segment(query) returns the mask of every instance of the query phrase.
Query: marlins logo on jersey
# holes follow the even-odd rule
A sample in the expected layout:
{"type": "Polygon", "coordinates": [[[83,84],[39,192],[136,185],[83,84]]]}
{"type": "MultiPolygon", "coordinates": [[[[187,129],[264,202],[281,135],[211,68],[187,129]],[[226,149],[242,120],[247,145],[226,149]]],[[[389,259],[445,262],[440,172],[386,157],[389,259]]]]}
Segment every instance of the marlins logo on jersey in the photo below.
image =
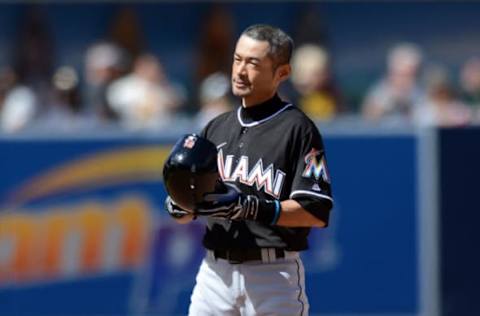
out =
{"type": "Polygon", "coordinates": [[[283,184],[285,180],[286,173],[278,169],[274,170],[273,164],[268,165],[265,170],[264,168],[262,159],[258,160],[251,170],[249,170],[249,158],[246,156],[241,156],[236,166],[233,166],[234,159],[234,155],[227,155],[224,161],[222,148],[218,153],[218,166],[220,175],[223,180],[234,182],[238,180],[241,183],[251,186],[256,185],[257,191],[263,189],[266,193],[278,199],[280,195],[283,184]]]}
{"type": "Polygon", "coordinates": [[[325,182],[330,183],[330,179],[327,167],[325,158],[322,151],[317,150],[313,148],[305,157],[306,167],[302,175],[304,177],[309,178],[313,176],[317,181],[321,177],[325,182]]]}

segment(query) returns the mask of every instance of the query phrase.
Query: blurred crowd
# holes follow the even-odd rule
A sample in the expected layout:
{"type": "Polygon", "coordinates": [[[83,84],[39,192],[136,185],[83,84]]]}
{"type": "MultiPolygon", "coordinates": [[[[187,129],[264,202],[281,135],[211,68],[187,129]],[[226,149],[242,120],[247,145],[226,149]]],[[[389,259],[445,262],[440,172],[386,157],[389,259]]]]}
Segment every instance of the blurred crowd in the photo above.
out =
{"type": "MultiPolygon", "coordinates": [[[[32,128],[49,130],[55,132],[84,130],[109,127],[120,128],[132,131],[159,130],[184,122],[195,128],[200,128],[213,117],[236,107],[240,103],[230,95],[230,62],[235,40],[234,28],[224,10],[213,8],[201,33],[194,84],[187,89],[187,84],[173,80],[166,71],[160,56],[114,37],[110,37],[91,44],[84,53],[83,64],[81,68],[70,65],[55,66],[53,47],[46,27],[37,15],[30,16],[24,25],[16,48],[14,61],[0,69],[0,130],[5,133],[13,133],[32,128]]],[[[413,43],[399,43],[390,49],[385,59],[384,74],[365,91],[363,99],[359,105],[347,104],[345,93],[335,78],[331,53],[318,37],[311,39],[307,38],[298,39],[292,60],[293,71],[290,81],[281,88],[281,96],[303,109],[315,121],[333,121],[345,116],[354,116],[369,122],[395,125],[456,127],[480,123],[480,55],[465,61],[457,75],[441,64],[432,64],[421,47],[413,43]]]]}
{"type": "Polygon", "coordinates": [[[419,47],[411,43],[401,43],[391,49],[387,57],[386,70],[384,76],[367,91],[362,108],[362,116],[369,120],[408,121],[418,125],[432,125],[446,127],[464,126],[469,124],[480,123],[480,59],[473,57],[464,64],[461,71],[459,85],[455,85],[447,68],[440,64],[431,64],[425,65],[423,54],[419,47]]]}

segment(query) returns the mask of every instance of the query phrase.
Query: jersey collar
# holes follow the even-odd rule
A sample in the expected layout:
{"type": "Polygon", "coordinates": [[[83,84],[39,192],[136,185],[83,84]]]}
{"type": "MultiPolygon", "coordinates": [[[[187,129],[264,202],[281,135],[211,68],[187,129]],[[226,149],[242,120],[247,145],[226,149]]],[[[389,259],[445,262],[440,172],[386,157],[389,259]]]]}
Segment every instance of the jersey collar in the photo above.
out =
{"type": "Polygon", "coordinates": [[[237,116],[240,124],[245,127],[250,127],[255,126],[267,121],[272,118],[279,114],[292,105],[281,100],[277,94],[274,97],[264,102],[254,106],[246,108],[242,107],[238,108],[237,112],[237,116]]]}

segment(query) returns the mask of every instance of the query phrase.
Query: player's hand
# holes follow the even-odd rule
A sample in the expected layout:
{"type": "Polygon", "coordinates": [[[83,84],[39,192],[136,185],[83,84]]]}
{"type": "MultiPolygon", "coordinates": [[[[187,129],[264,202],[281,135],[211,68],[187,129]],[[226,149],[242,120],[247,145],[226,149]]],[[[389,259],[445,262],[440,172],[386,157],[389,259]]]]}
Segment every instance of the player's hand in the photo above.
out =
{"type": "Polygon", "coordinates": [[[238,191],[235,187],[226,183],[222,192],[217,192],[205,195],[203,201],[197,207],[195,214],[201,216],[208,216],[218,218],[223,218],[233,220],[242,220],[247,219],[256,221],[259,207],[259,200],[256,196],[250,195],[245,195],[238,191]]]}
{"type": "Polygon", "coordinates": [[[191,212],[188,211],[183,209],[179,206],[172,200],[170,196],[167,196],[167,197],[165,201],[165,208],[169,214],[171,216],[176,219],[178,219],[182,218],[187,215],[191,215],[191,212]]]}

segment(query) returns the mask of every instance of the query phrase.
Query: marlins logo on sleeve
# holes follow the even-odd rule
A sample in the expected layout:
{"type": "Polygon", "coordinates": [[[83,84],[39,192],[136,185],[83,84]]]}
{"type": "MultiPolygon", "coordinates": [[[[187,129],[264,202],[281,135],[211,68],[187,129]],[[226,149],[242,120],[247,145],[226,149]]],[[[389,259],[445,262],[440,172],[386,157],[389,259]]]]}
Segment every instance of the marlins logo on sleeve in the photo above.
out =
{"type": "Polygon", "coordinates": [[[313,148],[305,157],[305,162],[306,166],[302,174],[303,177],[309,178],[314,177],[317,181],[321,179],[326,182],[330,184],[330,178],[326,162],[325,156],[323,155],[323,151],[317,150],[313,148]]]}

